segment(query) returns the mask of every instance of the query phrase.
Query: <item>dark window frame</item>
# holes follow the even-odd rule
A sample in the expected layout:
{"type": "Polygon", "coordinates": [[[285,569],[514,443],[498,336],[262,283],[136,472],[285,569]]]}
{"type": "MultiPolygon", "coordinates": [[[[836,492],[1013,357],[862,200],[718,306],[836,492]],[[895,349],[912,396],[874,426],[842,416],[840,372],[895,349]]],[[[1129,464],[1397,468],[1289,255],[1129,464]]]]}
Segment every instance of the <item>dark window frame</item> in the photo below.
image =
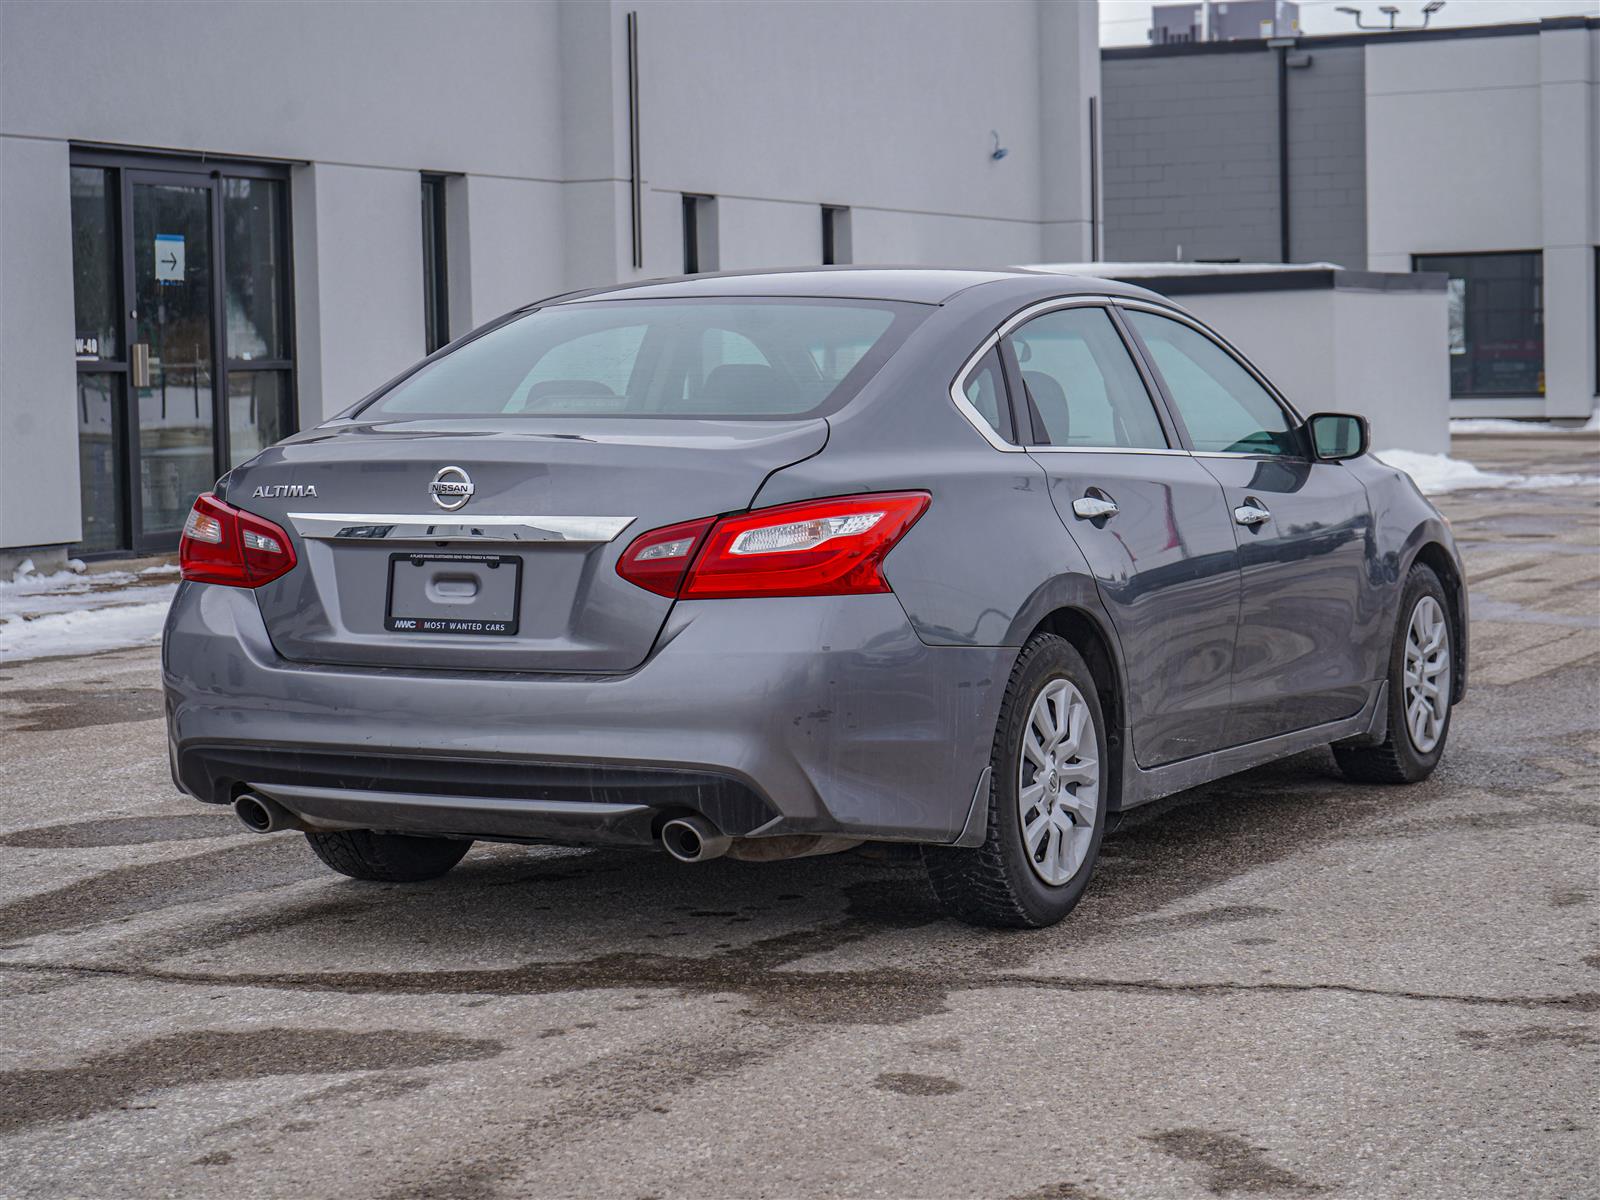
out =
{"type": "Polygon", "coordinates": [[[423,171],[421,180],[425,354],[432,354],[450,342],[447,210],[448,175],[423,171]]]}
{"type": "MultiPolygon", "coordinates": [[[[1544,316],[1544,269],[1542,248],[1486,251],[1433,251],[1411,254],[1412,272],[1439,270],[1434,267],[1426,267],[1422,265],[1425,260],[1446,258],[1465,259],[1482,259],[1515,257],[1532,258],[1538,266],[1535,277],[1536,305],[1532,311],[1538,332],[1539,350],[1538,380],[1543,383],[1546,369],[1547,349],[1544,316]]],[[[1544,399],[1547,392],[1537,387],[1530,390],[1478,390],[1458,392],[1452,377],[1450,388],[1450,400],[1511,399],[1544,399]]]]}
{"type": "Polygon", "coordinates": [[[682,193],[684,275],[693,275],[716,270],[716,264],[702,262],[708,248],[702,241],[702,224],[710,211],[708,207],[716,199],[711,194],[682,193]]]}
{"type": "Polygon", "coordinates": [[[839,225],[842,218],[845,222],[849,221],[850,208],[847,206],[823,204],[821,210],[822,252],[821,257],[822,265],[849,265],[852,255],[841,260],[839,256],[841,251],[841,241],[848,242],[848,237],[841,239],[839,225]]]}

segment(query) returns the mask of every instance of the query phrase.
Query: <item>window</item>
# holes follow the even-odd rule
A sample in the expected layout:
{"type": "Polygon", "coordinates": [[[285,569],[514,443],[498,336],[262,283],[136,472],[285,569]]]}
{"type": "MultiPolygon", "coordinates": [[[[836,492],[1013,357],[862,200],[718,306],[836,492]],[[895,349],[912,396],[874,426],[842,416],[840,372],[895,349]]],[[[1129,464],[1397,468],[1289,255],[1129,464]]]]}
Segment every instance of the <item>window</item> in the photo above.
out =
{"type": "Polygon", "coordinates": [[[1460,398],[1480,396],[1538,396],[1544,394],[1544,338],[1542,304],[1542,254],[1533,252],[1417,256],[1413,260],[1414,269],[1448,274],[1449,346],[1452,396],[1460,398]]]}
{"type": "Polygon", "coordinates": [[[1168,444],[1153,403],[1121,337],[1104,308],[1074,307],[1047,313],[1026,323],[1009,337],[1021,370],[1036,440],[1049,445],[1106,448],[1166,448],[1168,444]]]}
{"type": "Polygon", "coordinates": [[[822,265],[844,265],[852,262],[850,209],[846,207],[826,206],[821,208],[822,220],[822,265]]]}
{"type": "Polygon", "coordinates": [[[222,203],[227,356],[227,462],[234,467],[292,433],[286,217],[287,209],[284,180],[230,176],[222,180],[222,203]]]}
{"type": "Polygon", "coordinates": [[[873,301],[751,298],[747,300],[637,300],[581,302],[549,307],[515,318],[424,367],[378,399],[367,411],[448,416],[479,415],[770,418],[812,415],[837,408],[858,391],[930,310],[924,305],[873,301]]]}
{"type": "Polygon", "coordinates": [[[1128,318],[1146,345],[1196,451],[1298,456],[1303,452],[1285,411],[1241,363],[1214,341],[1186,324],[1147,312],[1129,310],[1128,318]]]}
{"type": "Polygon", "coordinates": [[[423,174],[421,182],[425,342],[426,352],[431,353],[450,342],[449,331],[447,241],[445,220],[446,176],[423,174]]]}
{"type": "Polygon", "coordinates": [[[683,204],[684,274],[692,274],[718,270],[718,256],[715,196],[684,194],[683,204]]]}
{"type": "Polygon", "coordinates": [[[962,388],[963,393],[970,406],[1005,440],[1012,441],[1010,406],[998,349],[992,348],[968,374],[962,388]]]}

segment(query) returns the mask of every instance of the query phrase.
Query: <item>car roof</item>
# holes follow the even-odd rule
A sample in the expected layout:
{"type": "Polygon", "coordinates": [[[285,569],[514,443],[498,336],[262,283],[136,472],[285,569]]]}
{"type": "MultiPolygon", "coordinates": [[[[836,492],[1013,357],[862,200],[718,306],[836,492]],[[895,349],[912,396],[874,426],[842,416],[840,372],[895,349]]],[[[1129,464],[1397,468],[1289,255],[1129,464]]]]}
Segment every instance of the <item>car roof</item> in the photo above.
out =
{"type": "Polygon", "coordinates": [[[650,280],[562,295],[540,302],[545,305],[621,299],[744,297],[817,297],[910,302],[938,305],[981,285],[992,291],[1005,284],[1025,300],[1037,295],[1110,294],[1155,297],[1144,289],[1107,279],[1009,268],[872,267],[812,267],[784,270],[714,273],[650,280]]]}

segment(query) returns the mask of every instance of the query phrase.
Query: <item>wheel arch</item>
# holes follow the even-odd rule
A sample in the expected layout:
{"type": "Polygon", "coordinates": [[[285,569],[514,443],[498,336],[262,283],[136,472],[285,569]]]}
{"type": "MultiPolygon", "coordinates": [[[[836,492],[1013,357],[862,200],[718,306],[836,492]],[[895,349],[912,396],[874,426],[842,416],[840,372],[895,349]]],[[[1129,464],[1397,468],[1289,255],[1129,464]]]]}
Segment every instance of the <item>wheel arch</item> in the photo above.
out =
{"type": "Polygon", "coordinates": [[[1467,675],[1467,594],[1465,580],[1457,559],[1440,541],[1429,539],[1418,546],[1407,569],[1418,564],[1426,565],[1438,576],[1445,592],[1452,637],[1452,703],[1459,702],[1465,693],[1467,675]]]}
{"type": "Polygon", "coordinates": [[[1124,759],[1130,749],[1124,741],[1131,736],[1127,731],[1125,688],[1115,637],[1098,615],[1079,607],[1060,607],[1046,614],[1029,633],[1029,638],[1041,633],[1053,634],[1068,642],[1081,655],[1092,674],[1106,724],[1107,757],[1111,780],[1111,795],[1118,801],[1112,812],[1121,806],[1124,759]]]}

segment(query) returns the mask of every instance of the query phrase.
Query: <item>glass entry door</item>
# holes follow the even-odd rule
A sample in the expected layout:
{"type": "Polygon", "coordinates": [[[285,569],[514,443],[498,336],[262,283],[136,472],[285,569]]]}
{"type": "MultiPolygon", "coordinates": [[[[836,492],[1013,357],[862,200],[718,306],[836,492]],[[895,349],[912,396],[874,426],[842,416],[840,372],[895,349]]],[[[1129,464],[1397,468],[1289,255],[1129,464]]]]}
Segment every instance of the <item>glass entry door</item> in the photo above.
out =
{"type": "Polygon", "coordinates": [[[132,313],[131,379],[136,432],[135,463],[138,521],[135,546],[154,546],[179,534],[195,496],[209,488],[218,475],[215,450],[216,372],[213,335],[215,300],[212,248],[213,181],[196,182],[185,177],[130,172],[131,209],[132,313]]]}
{"type": "Polygon", "coordinates": [[[294,361],[290,296],[287,170],[267,164],[220,164],[81,149],[72,153],[71,202],[74,254],[80,481],[84,535],[74,552],[88,556],[159,552],[174,549],[192,501],[224,472],[294,431],[294,361]]]}

